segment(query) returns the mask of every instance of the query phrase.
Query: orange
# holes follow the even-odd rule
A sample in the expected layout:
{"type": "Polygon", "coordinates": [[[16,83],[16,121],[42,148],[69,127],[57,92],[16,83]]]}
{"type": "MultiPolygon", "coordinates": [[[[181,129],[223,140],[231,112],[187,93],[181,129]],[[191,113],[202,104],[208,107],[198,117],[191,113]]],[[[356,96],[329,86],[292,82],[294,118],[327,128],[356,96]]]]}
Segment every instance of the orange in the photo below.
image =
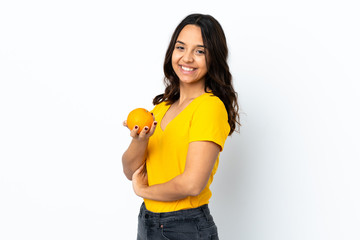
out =
{"type": "Polygon", "coordinates": [[[149,131],[152,125],[153,121],[153,117],[151,113],[147,110],[143,108],[136,108],[130,112],[127,118],[127,125],[130,130],[135,129],[133,128],[137,125],[139,128],[137,133],[139,134],[146,125],[149,129],[148,131],[149,131]]]}

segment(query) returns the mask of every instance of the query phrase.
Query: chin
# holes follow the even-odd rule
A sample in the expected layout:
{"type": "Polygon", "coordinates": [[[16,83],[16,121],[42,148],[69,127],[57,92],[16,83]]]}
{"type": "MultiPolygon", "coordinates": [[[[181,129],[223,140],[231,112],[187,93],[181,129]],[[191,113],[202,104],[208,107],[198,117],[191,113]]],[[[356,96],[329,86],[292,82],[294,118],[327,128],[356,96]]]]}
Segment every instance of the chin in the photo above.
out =
{"type": "Polygon", "coordinates": [[[191,79],[180,79],[180,82],[185,83],[192,83],[197,82],[197,80],[191,79]]]}

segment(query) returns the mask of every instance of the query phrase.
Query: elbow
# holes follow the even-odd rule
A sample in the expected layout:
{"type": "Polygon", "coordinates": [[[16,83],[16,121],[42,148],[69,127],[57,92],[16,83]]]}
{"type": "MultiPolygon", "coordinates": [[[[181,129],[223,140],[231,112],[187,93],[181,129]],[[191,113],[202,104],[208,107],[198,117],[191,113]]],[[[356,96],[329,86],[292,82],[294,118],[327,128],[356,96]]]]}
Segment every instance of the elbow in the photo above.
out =
{"type": "Polygon", "coordinates": [[[202,192],[206,185],[206,183],[204,183],[198,179],[185,174],[180,174],[182,175],[179,175],[177,181],[178,184],[177,189],[180,191],[178,192],[182,192],[183,196],[190,196],[194,197],[197,196],[202,192]]]}
{"type": "Polygon", "coordinates": [[[132,174],[129,170],[126,163],[125,152],[122,157],[122,162],[123,172],[127,179],[131,181],[132,179],[132,174]]]}
{"type": "Polygon", "coordinates": [[[126,178],[130,181],[132,181],[132,176],[125,173],[126,178]]]}
{"type": "Polygon", "coordinates": [[[128,180],[132,181],[132,174],[128,173],[130,172],[125,170],[127,169],[123,169],[124,174],[128,180]]]}
{"type": "Polygon", "coordinates": [[[204,188],[204,186],[199,185],[201,184],[192,183],[188,183],[186,188],[187,190],[187,195],[189,196],[193,196],[193,197],[197,196],[201,193],[204,188]]]}

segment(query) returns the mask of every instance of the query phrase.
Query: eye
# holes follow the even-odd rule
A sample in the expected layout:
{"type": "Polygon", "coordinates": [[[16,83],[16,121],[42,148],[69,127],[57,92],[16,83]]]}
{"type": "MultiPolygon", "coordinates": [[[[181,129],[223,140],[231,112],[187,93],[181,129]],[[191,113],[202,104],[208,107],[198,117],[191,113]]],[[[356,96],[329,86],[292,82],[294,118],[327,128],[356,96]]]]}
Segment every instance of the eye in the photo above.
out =
{"type": "Polygon", "coordinates": [[[182,46],[178,46],[180,45],[176,46],[175,45],[175,49],[182,50],[186,49],[182,46]]]}
{"type": "Polygon", "coordinates": [[[196,53],[200,55],[206,54],[205,53],[205,51],[203,50],[196,50],[196,53]]]}

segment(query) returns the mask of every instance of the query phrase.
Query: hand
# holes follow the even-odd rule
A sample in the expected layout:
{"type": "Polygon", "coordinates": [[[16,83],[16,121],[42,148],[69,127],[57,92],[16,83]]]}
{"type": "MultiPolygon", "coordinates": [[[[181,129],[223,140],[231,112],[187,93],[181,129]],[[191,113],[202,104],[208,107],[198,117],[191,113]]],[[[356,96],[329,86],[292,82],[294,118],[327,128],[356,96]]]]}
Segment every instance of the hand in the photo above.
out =
{"type": "MultiPolygon", "coordinates": [[[[146,140],[150,138],[153,134],[155,131],[157,124],[157,123],[154,118],[154,121],[151,127],[149,132],[146,132],[150,129],[146,126],[140,133],[140,134],[137,133],[138,129],[138,126],[134,126],[134,128],[133,129],[129,129],[130,131],[130,135],[133,139],[140,140],[146,140]]],[[[126,121],[124,121],[122,125],[128,128],[126,121]]]]}
{"type": "Polygon", "coordinates": [[[145,162],[142,166],[135,171],[132,177],[132,183],[135,194],[139,196],[140,197],[144,197],[143,194],[143,190],[147,188],[149,186],[148,184],[148,180],[146,168],[145,162]]]}

